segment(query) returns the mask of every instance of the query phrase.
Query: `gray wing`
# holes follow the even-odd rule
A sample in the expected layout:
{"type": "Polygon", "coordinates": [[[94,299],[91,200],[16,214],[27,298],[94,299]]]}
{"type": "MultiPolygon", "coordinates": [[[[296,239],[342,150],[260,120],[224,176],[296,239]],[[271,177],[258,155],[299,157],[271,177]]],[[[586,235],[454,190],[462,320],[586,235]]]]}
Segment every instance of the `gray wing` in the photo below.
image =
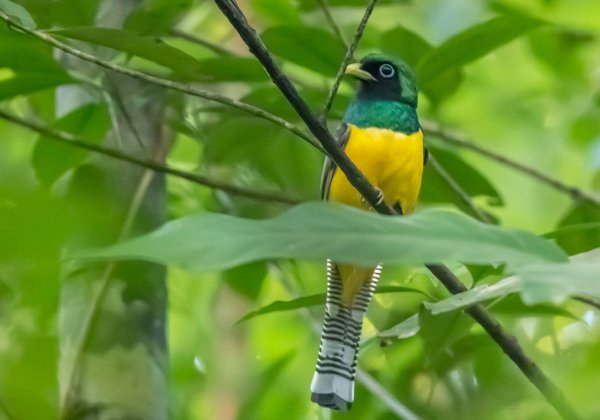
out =
{"type": "MultiPolygon", "coordinates": [[[[336,169],[337,165],[328,157],[326,157],[324,163],[321,180],[321,185],[320,189],[321,195],[321,199],[325,200],[328,199],[329,191],[332,179],[336,169]]],[[[346,146],[349,138],[350,132],[350,126],[343,121],[337,132],[337,142],[343,150],[346,146]]]]}

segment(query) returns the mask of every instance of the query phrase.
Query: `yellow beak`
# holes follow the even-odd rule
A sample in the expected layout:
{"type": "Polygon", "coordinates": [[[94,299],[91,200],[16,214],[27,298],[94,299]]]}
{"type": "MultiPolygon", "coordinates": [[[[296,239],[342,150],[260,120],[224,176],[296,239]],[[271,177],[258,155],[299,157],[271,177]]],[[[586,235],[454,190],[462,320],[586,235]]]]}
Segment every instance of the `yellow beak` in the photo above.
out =
{"type": "Polygon", "coordinates": [[[359,79],[367,81],[376,81],[377,79],[373,77],[370,73],[361,69],[361,64],[359,63],[352,63],[347,66],[345,70],[345,74],[350,75],[359,79]]]}

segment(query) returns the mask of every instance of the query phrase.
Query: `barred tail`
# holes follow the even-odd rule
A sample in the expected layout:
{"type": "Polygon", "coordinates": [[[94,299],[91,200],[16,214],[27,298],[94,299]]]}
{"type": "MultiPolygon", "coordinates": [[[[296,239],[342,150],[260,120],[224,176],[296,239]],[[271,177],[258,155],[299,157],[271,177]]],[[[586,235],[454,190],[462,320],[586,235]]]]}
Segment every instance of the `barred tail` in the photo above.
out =
{"type": "Polygon", "coordinates": [[[363,319],[381,273],[381,265],[375,268],[370,281],[362,286],[351,308],[341,304],[342,282],[337,267],[332,261],[327,260],[327,273],[328,281],[326,311],[316,369],[311,385],[311,400],[321,406],[336,410],[350,410],[354,397],[354,382],[358,351],[363,319]]]}

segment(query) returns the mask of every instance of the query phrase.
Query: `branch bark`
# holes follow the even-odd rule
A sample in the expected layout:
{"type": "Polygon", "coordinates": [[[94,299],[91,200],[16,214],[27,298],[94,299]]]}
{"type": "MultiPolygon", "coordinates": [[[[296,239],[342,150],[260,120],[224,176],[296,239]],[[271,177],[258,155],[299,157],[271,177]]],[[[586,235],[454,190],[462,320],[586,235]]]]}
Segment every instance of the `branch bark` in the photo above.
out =
{"type": "MultiPolygon", "coordinates": [[[[268,72],[273,82],[281,91],[332,159],[343,172],[351,183],[379,213],[390,215],[395,213],[385,203],[380,195],[351,161],[335,141],[330,133],[323,123],[317,120],[312,112],[301,98],[291,82],[274,61],[267,49],[254,30],[247,21],[243,13],[234,0],[215,0],[215,2],[239,34],[242,39],[268,72]]],[[[549,380],[533,360],[527,357],[515,338],[504,331],[499,324],[486,309],[478,305],[467,311],[488,333],[534,385],[563,418],[580,418],[566,400],[559,389],[549,380]]],[[[442,283],[453,294],[462,292],[467,289],[454,274],[446,267],[440,264],[431,264],[426,266],[442,283]]]]}

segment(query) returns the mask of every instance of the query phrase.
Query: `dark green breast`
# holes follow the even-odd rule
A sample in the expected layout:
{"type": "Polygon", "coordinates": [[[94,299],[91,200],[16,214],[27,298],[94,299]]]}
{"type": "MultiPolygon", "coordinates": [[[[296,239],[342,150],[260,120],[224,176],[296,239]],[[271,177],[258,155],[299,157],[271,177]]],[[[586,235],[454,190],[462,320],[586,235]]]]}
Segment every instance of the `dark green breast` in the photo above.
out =
{"type": "Polygon", "coordinates": [[[388,129],[407,134],[411,134],[419,130],[420,126],[417,115],[416,108],[401,102],[396,101],[374,100],[359,100],[352,103],[347,110],[343,120],[346,122],[362,128],[366,128],[370,127],[388,129]]]}

